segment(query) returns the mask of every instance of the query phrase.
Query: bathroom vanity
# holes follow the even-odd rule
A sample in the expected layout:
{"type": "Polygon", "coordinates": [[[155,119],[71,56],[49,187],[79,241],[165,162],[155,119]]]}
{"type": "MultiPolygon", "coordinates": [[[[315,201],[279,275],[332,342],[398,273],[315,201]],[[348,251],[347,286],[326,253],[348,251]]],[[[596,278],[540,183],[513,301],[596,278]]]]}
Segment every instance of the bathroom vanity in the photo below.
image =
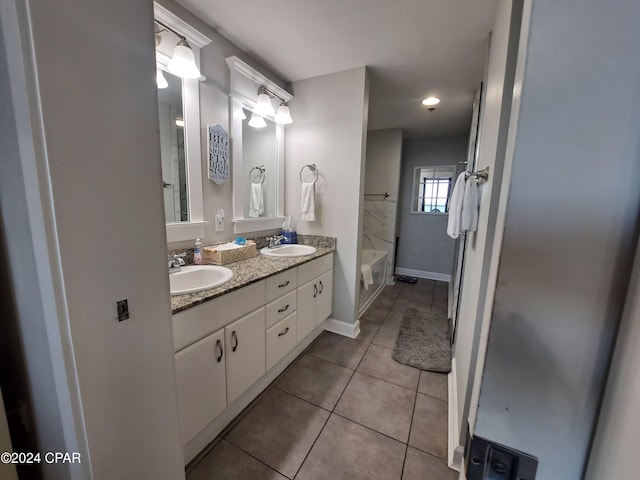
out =
{"type": "Polygon", "coordinates": [[[197,293],[172,297],[174,345],[181,439],[184,449],[185,463],[189,462],[213,440],[227,424],[274,380],[323,330],[324,324],[332,310],[334,245],[327,247],[317,247],[313,255],[289,258],[275,258],[262,255],[226,265],[234,271],[234,279],[220,287],[197,293]]]}

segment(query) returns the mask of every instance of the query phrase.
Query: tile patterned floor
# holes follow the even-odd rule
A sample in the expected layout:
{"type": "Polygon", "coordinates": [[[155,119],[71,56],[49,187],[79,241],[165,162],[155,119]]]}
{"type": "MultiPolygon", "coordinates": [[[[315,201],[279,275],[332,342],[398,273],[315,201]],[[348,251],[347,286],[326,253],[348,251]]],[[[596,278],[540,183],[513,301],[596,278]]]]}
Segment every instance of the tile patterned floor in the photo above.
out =
{"type": "Polygon", "coordinates": [[[361,333],[356,340],[325,332],[255,401],[239,417],[206,454],[199,457],[187,469],[187,480],[289,480],[456,480],[459,474],[447,468],[447,375],[423,371],[397,363],[390,357],[405,308],[447,311],[447,283],[420,280],[416,285],[398,283],[386,287],[361,319],[361,333]]]}

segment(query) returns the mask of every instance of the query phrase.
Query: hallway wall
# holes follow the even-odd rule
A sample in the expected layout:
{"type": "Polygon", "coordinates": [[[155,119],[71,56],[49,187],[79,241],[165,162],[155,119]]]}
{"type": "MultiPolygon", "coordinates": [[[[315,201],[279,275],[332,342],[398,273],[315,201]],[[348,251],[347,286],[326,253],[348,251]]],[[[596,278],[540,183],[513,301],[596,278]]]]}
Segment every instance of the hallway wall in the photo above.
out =
{"type": "Polygon", "coordinates": [[[640,176],[640,99],[637,80],[640,76],[640,30],[636,27],[640,12],[640,3],[626,0],[603,3],[596,0],[527,0],[524,12],[531,12],[525,59],[520,57],[516,84],[521,95],[517,123],[511,147],[513,165],[500,263],[475,434],[539,457],[538,480],[578,480],[582,477],[599,408],[637,240],[640,197],[637,180],[640,176]],[[605,89],[606,97],[595,112],[589,99],[605,89]]]}

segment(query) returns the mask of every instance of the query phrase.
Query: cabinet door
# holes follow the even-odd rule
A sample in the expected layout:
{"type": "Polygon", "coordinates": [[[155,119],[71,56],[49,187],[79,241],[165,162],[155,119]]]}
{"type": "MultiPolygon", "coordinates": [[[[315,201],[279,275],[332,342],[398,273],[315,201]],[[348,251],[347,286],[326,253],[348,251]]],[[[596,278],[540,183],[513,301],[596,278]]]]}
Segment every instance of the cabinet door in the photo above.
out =
{"type": "Polygon", "coordinates": [[[183,445],[189,441],[221,413],[227,407],[225,370],[224,329],[221,329],[175,354],[176,376],[181,439],[183,445]]]}
{"type": "Polygon", "coordinates": [[[254,312],[232,323],[225,327],[227,390],[227,401],[229,405],[265,373],[265,308],[263,307],[254,312]]]}
{"type": "Polygon", "coordinates": [[[317,286],[314,281],[311,281],[298,288],[297,301],[297,342],[299,342],[307,336],[315,328],[316,322],[316,308],[317,286]]]}
{"type": "Polygon", "coordinates": [[[318,288],[318,294],[316,300],[316,326],[329,317],[332,311],[332,301],[333,279],[333,271],[329,271],[318,277],[315,282],[318,288]]]}

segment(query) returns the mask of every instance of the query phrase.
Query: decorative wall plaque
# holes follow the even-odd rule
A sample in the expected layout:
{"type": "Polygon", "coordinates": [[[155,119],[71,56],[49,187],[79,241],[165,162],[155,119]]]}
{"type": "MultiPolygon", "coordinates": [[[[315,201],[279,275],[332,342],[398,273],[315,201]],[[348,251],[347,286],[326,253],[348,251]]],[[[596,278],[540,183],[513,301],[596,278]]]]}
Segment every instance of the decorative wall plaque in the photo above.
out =
{"type": "Polygon", "coordinates": [[[217,184],[220,185],[229,180],[230,173],[229,152],[229,135],[221,125],[210,126],[208,128],[209,161],[208,178],[217,184]]]}

